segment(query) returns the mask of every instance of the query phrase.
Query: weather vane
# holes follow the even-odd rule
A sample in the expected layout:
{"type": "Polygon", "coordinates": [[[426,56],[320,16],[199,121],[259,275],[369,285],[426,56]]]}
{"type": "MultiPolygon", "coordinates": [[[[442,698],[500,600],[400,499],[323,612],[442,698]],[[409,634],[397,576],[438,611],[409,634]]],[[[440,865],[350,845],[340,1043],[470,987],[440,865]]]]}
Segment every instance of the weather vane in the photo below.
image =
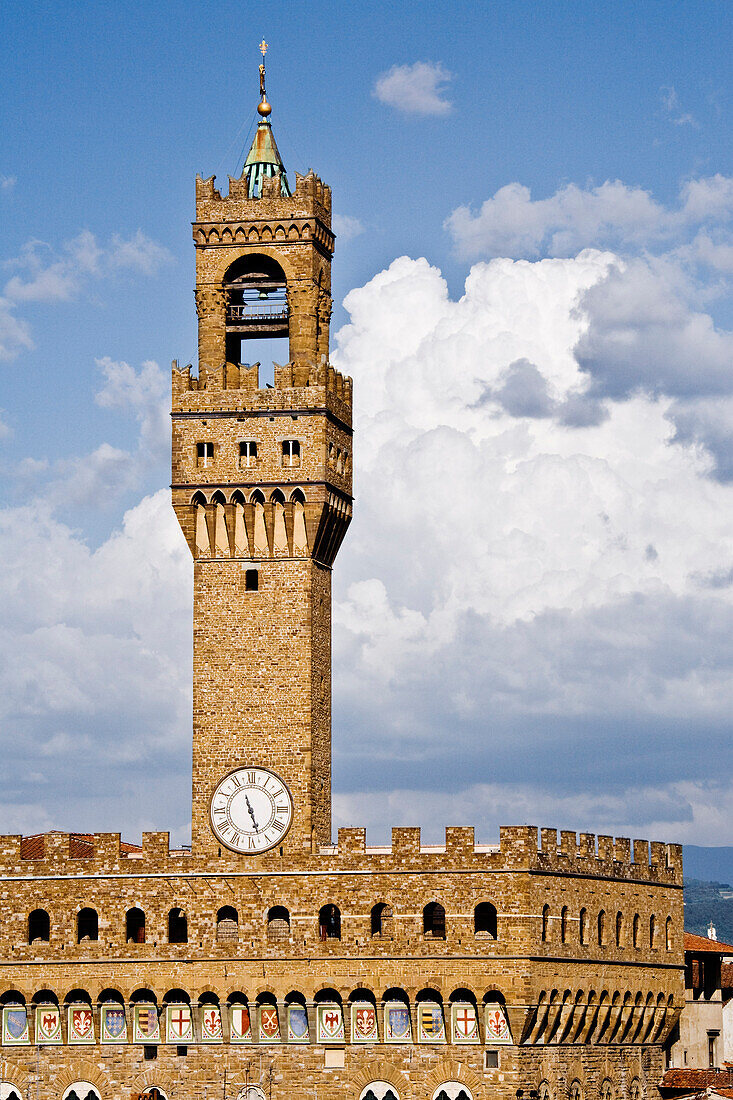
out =
{"type": "Polygon", "coordinates": [[[260,81],[260,89],[261,101],[258,107],[258,112],[264,119],[270,114],[271,110],[270,104],[267,102],[265,86],[265,56],[268,49],[268,44],[263,37],[259,47],[263,60],[259,67],[260,81]]]}

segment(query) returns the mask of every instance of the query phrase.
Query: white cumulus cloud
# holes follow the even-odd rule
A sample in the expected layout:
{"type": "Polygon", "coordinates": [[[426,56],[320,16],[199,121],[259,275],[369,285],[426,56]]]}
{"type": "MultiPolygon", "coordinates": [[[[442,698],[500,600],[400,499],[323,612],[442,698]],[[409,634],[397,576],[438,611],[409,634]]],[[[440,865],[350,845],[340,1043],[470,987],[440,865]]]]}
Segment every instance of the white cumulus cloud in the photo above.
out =
{"type": "Polygon", "coordinates": [[[446,89],[453,76],[441,62],[416,62],[412,64],[395,65],[377,78],[374,88],[373,95],[381,102],[408,114],[442,116],[448,114],[452,109],[452,104],[446,97],[446,89]]]}
{"type": "Polygon", "coordinates": [[[649,192],[639,187],[631,187],[616,179],[587,189],[570,182],[547,198],[534,199],[529,188],[517,182],[505,185],[483,203],[477,212],[466,206],[458,207],[450,214],[445,223],[459,254],[466,258],[495,255],[532,258],[545,254],[568,256],[588,246],[639,247],[677,239],[681,233],[705,224],[712,219],[727,221],[733,216],[733,179],[718,174],[712,177],[688,182],[681,188],[677,205],[670,208],[657,201],[649,192]]]}

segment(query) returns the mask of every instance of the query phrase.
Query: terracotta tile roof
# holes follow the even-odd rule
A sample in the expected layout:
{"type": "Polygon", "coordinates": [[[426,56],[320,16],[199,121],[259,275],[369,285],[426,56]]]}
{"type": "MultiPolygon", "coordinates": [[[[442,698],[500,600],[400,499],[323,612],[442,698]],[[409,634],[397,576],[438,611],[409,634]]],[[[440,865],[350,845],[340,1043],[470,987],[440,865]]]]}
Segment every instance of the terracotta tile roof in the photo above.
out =
{"type": "Polygon", "coordinates": [[[680,1068],[667,1070],[663,1076],[660,1087],[664,1089],[686,1089],[700,1091],[712,1086],[718,1091],[722,1088],[733,1088],[733,1071],[728,1070],[680,1068]]]}
{"type": "Polygon", "coordinates": [[[733,954],[733,945],[728,944],[717,940],[711,940],[695,934],[684,932],[684,951],[705,952],[723,955],[733,954]]]}
{"type": "MultiPolygon", "coordinates": [[[[94,854],[94,847],[95,835],[75,833],[65,834],[58,830],[21,837],[20,845],[20,855],[22,859],[43,859],[45,855],[45,837],[50,836],[69,836],[69,858],[74,859],[92,858],[94,854]]],[[[130,853],[143,851],[141,847],[121,840],[120,845],[121,854],[126,855],[130,853]]]]}

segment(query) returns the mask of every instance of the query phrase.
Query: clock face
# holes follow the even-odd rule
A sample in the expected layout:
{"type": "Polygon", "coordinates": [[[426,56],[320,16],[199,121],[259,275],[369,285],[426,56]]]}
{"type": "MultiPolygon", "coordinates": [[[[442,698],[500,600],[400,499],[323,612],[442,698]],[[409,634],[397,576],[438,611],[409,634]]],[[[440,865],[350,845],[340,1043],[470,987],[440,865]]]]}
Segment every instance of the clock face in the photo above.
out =
{"type": "Polygon", "coordinates": [[[292,798],[286,785],[276,774],[261,766],[239,767],[218,782],[211,801],[210,814],[212,828],[218,840],[230,850],[243,854],[263,852],[281,843],[292,822],[293,810],[292,798]]]}

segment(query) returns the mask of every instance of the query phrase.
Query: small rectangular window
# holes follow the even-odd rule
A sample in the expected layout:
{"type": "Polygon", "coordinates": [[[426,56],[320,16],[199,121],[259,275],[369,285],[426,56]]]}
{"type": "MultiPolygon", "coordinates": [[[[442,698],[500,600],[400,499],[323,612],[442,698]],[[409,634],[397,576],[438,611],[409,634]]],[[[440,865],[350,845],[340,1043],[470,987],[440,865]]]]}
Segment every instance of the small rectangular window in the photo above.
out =
{"type": "Polygon", "coordinates": [[[188,1049],[186,1045],[179,1045],[176,1049],[176,1055],[179,1057],[186,1057],[188,1049]]]}
{"type": "Polygon", "coordinates": [[[239,458],[241,467],[251,467],[256,465],[257,459],[257,441],[241,441],[239,444],[239,458]]]}
{"type": "Polygon", "coordinates": [[[296,438],[282,441],[282,465],[291,467],[300,465],[300,442],[296,438]]]}
{"type": "Polygon", "coordinates": [[[259,575],[257,569],[248,569],[245,573],[245,587],[246,591],[258,591],[258,583],[259,575]]]}
{"type": "Polygon", "coordinates": [[[196,446],[197,448],[197,466],[207,466],[213,461],[214,451],[214,447],[213,442],[207,442],[198,442],[196,446]]]}
{"type": "Polygon", "coordinates": [[[157,1059],[157,1046],[153,1045],[144,1045],[144,1060],[153,1060],[157,1059]]]}
{"type": "Polygon", "coordinates": [[[499,1050],[485,1050],[485,1069],[495,1069],[499,1067],[499,1050]]]}
{"type": "Polygon", "coordinates": [[[708,1032],[708,1065],[711,1069],[716,1068],[716,1042],[719,1032],[708,1032]]]}

